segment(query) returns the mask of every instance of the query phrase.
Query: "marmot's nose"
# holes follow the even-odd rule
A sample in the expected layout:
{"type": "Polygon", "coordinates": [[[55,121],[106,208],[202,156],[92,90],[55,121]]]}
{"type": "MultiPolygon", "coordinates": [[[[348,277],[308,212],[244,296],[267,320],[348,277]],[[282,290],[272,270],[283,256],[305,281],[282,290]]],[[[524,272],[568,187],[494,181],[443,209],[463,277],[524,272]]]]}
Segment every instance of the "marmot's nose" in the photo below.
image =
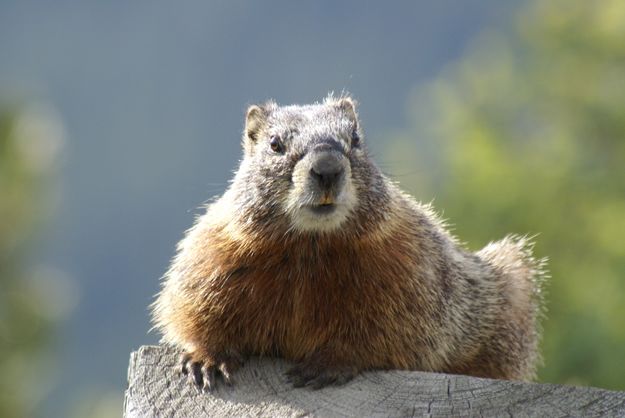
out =
{"type": "Polygon", "coordinates": [[[333,153],[324,152],[314,159],[311,165],[310,174],[319,184],[323,189],[329,189],[336,185],[341,178],[344,171],[344,168],[341,160],[342,156],[338,156],[333,153]]]}

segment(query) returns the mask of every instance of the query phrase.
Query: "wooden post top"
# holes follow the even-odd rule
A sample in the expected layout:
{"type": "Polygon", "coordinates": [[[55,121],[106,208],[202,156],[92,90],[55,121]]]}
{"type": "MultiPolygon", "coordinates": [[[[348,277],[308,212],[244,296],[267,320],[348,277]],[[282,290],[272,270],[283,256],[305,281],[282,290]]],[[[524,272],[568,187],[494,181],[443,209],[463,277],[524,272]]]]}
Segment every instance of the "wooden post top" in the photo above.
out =
{"type": "Polygon", "coordinates": [[[131,355],[124,406],[124,417],[206,417],[243,416],[266,417],[347,417],[486,416],[490,417],[515,416],[559,417],[564,416],[625,416],[625,392],[611,391],[596,388],[504,381],[456,375],[402,371],[384,371],[363,373],[344,386],[330,387],[315,391],[307,388],[295,389],[287,383],[284,373],[289,365],[284,360],[268,358],[252,358],[235,374],[236,384],[232,388],[221,384],[214,393],[200,393],[179,370],[179,353],[170,348],[155,346],[143,346],[131,355]]]}

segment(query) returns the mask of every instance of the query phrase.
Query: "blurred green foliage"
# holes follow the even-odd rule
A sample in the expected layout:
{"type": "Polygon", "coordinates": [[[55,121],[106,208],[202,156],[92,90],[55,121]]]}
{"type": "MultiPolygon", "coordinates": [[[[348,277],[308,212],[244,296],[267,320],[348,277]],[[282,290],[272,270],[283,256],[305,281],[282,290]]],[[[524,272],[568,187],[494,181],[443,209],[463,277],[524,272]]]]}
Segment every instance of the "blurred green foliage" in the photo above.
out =
{"type": "Polygon", "coordinates": [[[30,267],[33,263],[28,258],[31,251],[32,239],[41,227],[51,207],[46,202],[46,186],[50,186],[49,177],[52,173],[52,161],[56,150],[54,137],[50,135],[50,124],[40,117],[43,113],[33,108],[29,110],[8,106],[0,106],[0,417],[18,417],[31,416],[49,385],[50,360],[47,356],[52,325],[63,310],[51,305],[49,299],[55,292],[48,292],[51,283],[44,278],[45,274],[42,270],[30,267]]]}
{"type": "Polygon", "coordinates": [[[545,381],[625,389],[625,148],[625,2],[614,0],[595,2],[584,0],[536,0],[522,12],[511,29],[481,35],[461,60],[451,65],[439,79],[414,92],[410,109],[411,129],[398,135],[389,155],[398,174],[408,172],[418,160],[419,174],[398,180],[423,200],[434,199],[434,204],[455,227],[457,235],[475,249],[510,232],[536,234],[536,255],[549,257],[550,281],[547,290],[547,315],[544,325],[543,351],[545,364],[539,376],[545,381]]]}

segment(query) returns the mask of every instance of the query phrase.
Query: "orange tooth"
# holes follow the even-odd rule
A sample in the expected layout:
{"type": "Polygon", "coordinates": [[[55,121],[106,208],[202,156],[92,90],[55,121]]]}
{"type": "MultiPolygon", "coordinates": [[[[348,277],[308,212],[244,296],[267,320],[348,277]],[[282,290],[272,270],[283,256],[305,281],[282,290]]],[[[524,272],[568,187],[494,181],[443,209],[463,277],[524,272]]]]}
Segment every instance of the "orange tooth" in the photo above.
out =
{"type": "Polygon", "coordinates": [[[332,204],[333,203],[333,199],[332,198],[329,194],[325,194],[322,199],[321,202],[322,205],[332,204]]]}

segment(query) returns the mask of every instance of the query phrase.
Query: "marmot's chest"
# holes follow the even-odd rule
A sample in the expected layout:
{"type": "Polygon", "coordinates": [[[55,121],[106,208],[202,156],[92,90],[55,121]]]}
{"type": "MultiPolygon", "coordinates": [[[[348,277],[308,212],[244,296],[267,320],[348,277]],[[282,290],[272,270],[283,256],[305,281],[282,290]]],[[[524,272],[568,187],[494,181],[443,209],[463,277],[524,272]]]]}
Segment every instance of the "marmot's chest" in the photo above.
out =
{"type": "Polygon", "coordinates": [[[399,278],[400,266],[389,267],[389,260],[381,260],[374,257],[351,258],[349,250],[340,254],[332,253],[289,253],[277,260],[250,265],[237,281],[242,286],[236,291],[239,295],[233,306],[247,341],[250,351],[277,352],[288,358],[298,358],[308,353],[330,340],[343,338],[347,335],[372,334],[377,328],[382,332],[394,311],[394,306],[403,299],[412,298],[410,289],[402,287],[402,283],[409,281],[409,271],[404,268],[399,278]]]}

